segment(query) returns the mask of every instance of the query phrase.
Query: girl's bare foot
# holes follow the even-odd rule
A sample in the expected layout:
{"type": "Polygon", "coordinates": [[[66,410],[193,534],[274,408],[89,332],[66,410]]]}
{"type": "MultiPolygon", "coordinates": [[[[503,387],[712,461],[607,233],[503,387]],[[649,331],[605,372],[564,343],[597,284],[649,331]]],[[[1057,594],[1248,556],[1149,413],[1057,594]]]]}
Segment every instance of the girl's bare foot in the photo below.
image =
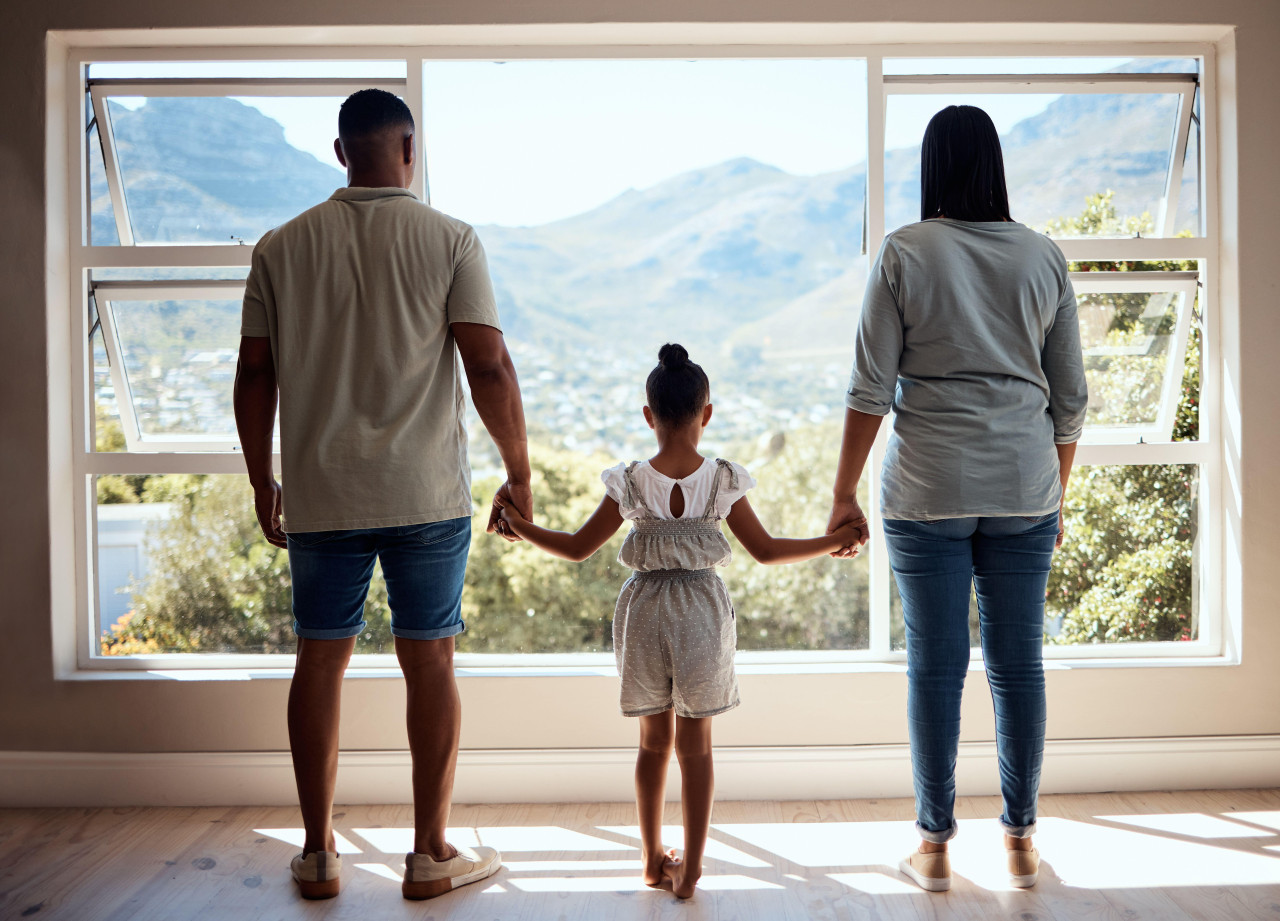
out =
{"type": "Polygon", "coordinates": [[[701,871],[700,867],[695,868],[680,858],[675,856],[673,851],[665,861],[662,868],[664,874],[670,882],[673,892],[678,898],[687,899],[693,896],[701,871]]]}
{"type": "Polygon", "coordinates": [[[661,851],[644,857],[642,878],[646,885],[653,888],[670,889],[672,884],[664,872],[664,865],[666,861],[675,857],[674,849],[670,849],[665,852],[661,851]]]}

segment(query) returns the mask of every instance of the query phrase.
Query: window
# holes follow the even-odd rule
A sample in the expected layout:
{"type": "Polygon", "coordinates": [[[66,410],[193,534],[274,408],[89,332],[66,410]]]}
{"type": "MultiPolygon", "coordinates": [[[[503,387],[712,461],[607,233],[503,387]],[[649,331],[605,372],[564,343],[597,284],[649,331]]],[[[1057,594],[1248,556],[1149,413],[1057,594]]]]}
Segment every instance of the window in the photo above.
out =
{"type": "MultiPolygon", "coordinates": [[[[242,289],[252,244],[267,229],[325,198],[345,180],[330,155],[338,105],[349,92],[374,84],[403,95],[420,124],[419,194],[476,226],[486,247],[510,346],[521,374],[543,523],[575,527],[600,499],[599,470],[650,451],[642,384],[663,341],[681,341],[709,372],[716,413],[703,448],[747,464],[760,480],[752,501],[775,532],[802,537],[825,528],[856,319],[870,261],[886,231],[918,218],[918,143],[927,119],[942,105],[965,102],[988,108],[1003,136],[1014,216],[1056,237],[1072,264],[1084,339],[1091,405],[1067,507],[1073,543],[1056,558],[1045,645],[1049,656],[1206,654],[1219,637],[1199,600],[1211,575],[1198,536],[1214,511],[1205,476],[1216,424],[1201,414],[1201,355],[1212,346],[1212,319],[1202,281],[1215,252],[1201,157],[1201,65],[1199,59],[847,59],[515,60],[87,62],[77,278],[83,281],[77,378],[85,437],[76,459],[85,541],[80,662],[93,667],[232,664],[292,651],[286,559],[257,535],[230,408],[242,289]]],[[[739,552],[726,577],[737,605],[742,660],[783,664],[901,659],[901,616],[875,518],[880,442],[863,479],[874,542],[860,559],[764,569],[739,552]]],[[[459,650],[474,663],[527,661],[528,654],[572,655],[568,662],[608,663],[612,606],[624,572],[614,560],[621,535],[580,568],[484,537],[477,521],[459,650]]],[[[480,509],[501,477],[497,453],[472,418],[473,484],[480,509]]],[[[376,575],[357,652],[390,652],[385,589],[376,575]]]]}

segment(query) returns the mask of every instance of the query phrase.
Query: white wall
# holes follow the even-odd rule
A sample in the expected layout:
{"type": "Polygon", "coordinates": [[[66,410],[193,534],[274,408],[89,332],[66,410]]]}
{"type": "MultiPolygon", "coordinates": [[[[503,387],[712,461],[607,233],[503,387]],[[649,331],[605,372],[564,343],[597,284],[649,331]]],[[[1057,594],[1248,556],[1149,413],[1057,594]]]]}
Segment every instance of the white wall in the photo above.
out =
{"type": "MultiPolygon", "coordinates": [[[[1223,77],[1236,82],[1238,110],[1222,112],[1220,151],[1224,238],[1223,289],[1240,307],[1224,319],[1227,391],[1239,414],[1228,435],[1228,549],[1239,556],[1239,578],[1227,578],[1236,600],[1244,662],[1234,667],[1068,668],[1049,672],[1052,740],[1280,734],[1280,627],[1276,599],[1280,584],[1280,488],[1273,479],[1280,443],[1276,395],[1280,390],[1280,315],[1275,253],[1280,247],[1280,184],[1275,177],[1280,126],[1273,88],[1280,85],[1280,4],[1242,0],[1076,0],[1071,5],[974,0],[962,6],[968,24],[915,32],[911,24],[954,20],[960,7],[946,0],[877,0],[873,2],[680,0],[403,2],[370,0],[359,6],[360,25],[699,22],[704,26],[656,30],[666,35],[714,35],[722,21],[867,23],[830,29],[833,39],[1035,37],[1050,41],[1218,37],[1223,77]],[[1033,29],[1003,21],[1010,11],[1044,23],[1033,29]]],[[[66,643],[68,586],[49,579],[51,524],[66,512],[68,497],[49,491],[50,473],[70,435],[48,425],[69,396],[60,377],[46,374],[48,346],[66,338],[56,280],[61,248],[56,234],[46,252],[46,206],[61,209],[60,172],[45,180],[47,117],[45,50],[48,30],[252,28],[250,40],[280,40],[262,27],[313,26],[295,38],[318,43],[345,41],[356,7],[336,0],[229,0],[185,5],[161,0],[49,0],[6,6],[0,34],[0,236],[4,329],[0,342],[0,473],[10,513],[0,547],[0,626],[0,764],[5,752],[279,752],[288,748],[283,717],[287,681],[57,680],[53,663],[66,643]]],[[[897,745],[905,742],[905,676],[890,670],[808,677],[749,675],[742,680],[746,706],[718,720],[717,740],[722,746],[897,745]]],[[[616,678],[463,676],[464,749],[624,747],[633,743],[634,725],[616,716],[616,678]]],[[[343,716],[344,749],[402,750],[401,692],[393,678],[349,681],[343,716]]],[[[991,739],[990,707],[979,675],[972,675],[965,713],[965,739],[991,739]]],[[[1203,765],[1185,786],[1213,786],[1216,775],[1203,765]]]]}

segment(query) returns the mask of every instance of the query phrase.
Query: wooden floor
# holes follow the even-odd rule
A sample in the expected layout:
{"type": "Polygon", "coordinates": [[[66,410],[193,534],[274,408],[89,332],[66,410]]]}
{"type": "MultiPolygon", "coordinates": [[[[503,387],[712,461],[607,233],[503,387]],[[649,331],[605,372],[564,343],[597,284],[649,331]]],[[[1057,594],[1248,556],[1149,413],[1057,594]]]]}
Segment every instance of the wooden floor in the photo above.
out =
{"type": "MultiPolygon", "coordinates": [[[[923,894],[895,871],[897,860],[913,846],[911,802],[903,800],[717,804],[702,890],[687,904],[638,883],[634,808],[626,804],[459,806],[453,811],[453,842],[496,845],[504,854],[505,868],[492,879],[425,903],[409,903],[399,896],[399,871],[410,840],[410,810],[403,806],[347,806],[337,817],[344,856],[344,891],[333,901],[309,903],[298,900],[286,866],[301,839],[294,808],[153,808],[0,810],[0,919],[99,921],[193,921],[197,919],[448,919],[452,921],[629,921],[635,919],[782,921],[789,919],[1010,919],[1014,921],[1140,921],[1280,919],[1280,790],[1043,796],[1037,844],[1044,858],[1040,883],[1031,891],[1012,890],[1004,879],[997,798],[965,798],[957,807],[962,832],[953,843],[954,888],[947,894],[923,894]]],[[[667,820],[679,823],[678,807],[671,806],[667,820]]],[[[679,844],[678,828],[672,829],[667,842],[679,844]]]]}

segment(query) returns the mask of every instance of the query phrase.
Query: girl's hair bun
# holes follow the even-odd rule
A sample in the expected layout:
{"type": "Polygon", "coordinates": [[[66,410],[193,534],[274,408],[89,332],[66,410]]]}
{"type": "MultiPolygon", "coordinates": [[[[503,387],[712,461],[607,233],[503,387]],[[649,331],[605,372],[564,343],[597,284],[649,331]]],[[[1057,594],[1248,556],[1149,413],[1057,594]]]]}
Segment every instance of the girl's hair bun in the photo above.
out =
{"type": "Polygon", "coordinates": [[[658,355],[660,365],[667,370],[678,370],[684,367],[688,362],[689,356],[687,350],[679,344],[667,343],[660,348],[658,355]]]}

